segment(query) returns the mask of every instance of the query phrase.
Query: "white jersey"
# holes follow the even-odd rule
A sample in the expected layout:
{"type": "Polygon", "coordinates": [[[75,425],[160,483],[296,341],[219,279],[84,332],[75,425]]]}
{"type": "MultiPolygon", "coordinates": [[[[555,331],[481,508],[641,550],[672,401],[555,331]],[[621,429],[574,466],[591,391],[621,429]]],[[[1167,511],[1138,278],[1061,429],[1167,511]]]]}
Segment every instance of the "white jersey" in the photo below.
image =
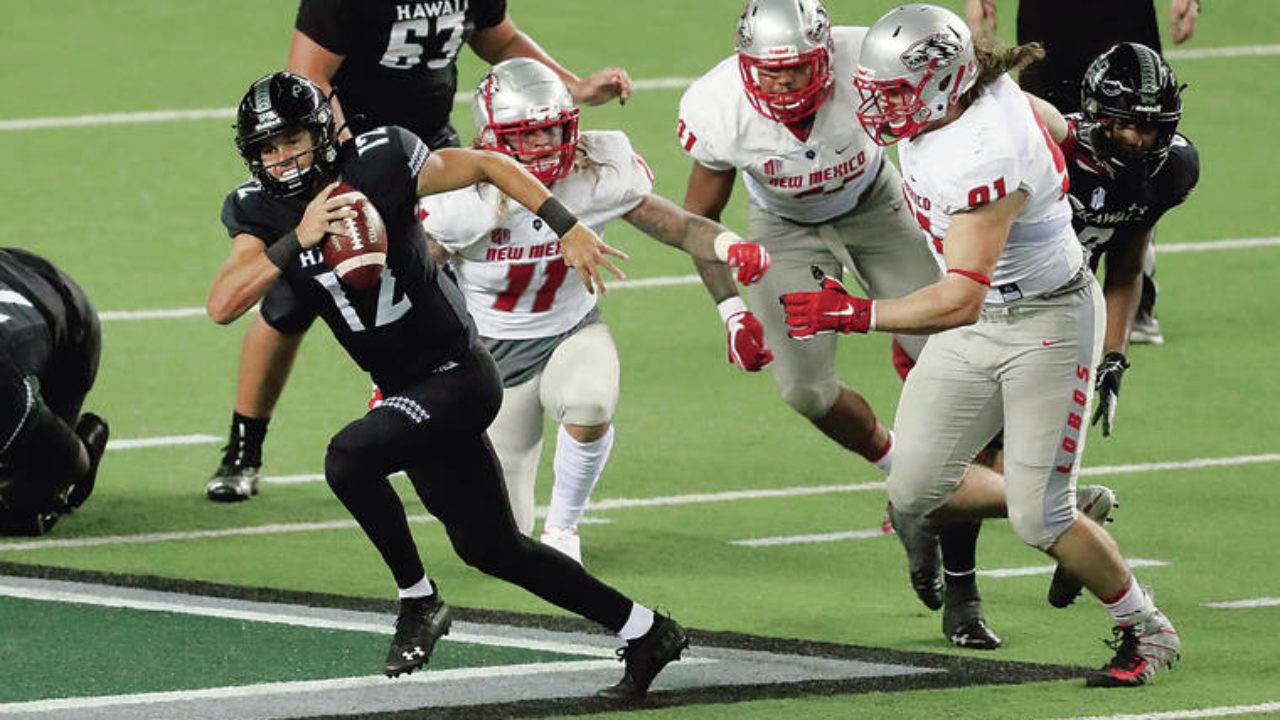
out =
{"type": "Polygon", "coordinates": [[[838,27],[831,29],[834,49],[832,60],[833,90],[817,111],[807,140],[799,140],[785,125],[762,116],[750,103],[740,74],[737,55],[726,58],[690,86],[681,98],[677,131],[682,148],[699,163],[713,170],[741,170],[751,202],[780,217],[804,223],[820,223],[850,212],[874,180],[884,159],[883,149],[871,141],[854,117],[857,100],[851,81],[866,27],[838,27]]]}
{"type": "Polygon", "coordinates": [[[1066,196],[1066,166],[1060,150],[1030,106],[1029,100],[1007,74],[984,90],[977,101],[954,122],[898,144],[905,195],[920,226],[941,260],[943,242],[953,214],[970,210],[1021,189],[1029,195],[1016,216],[1004,249],[998,260],[986,302],[993,305],[1045,294],[1062,286],[1076,275],[1084,261],[1081,246],[1071,226],[1072,212],[1066,196]]]}
{"type": "MultiPolygon", "coordinates": [[[[544,221],[490,184],[424,197],[418,205],[425,231],[453,255],[453,264],[469,310],[481,336],[500,339],[529,339],[555,336],[573,329],[596,305],[596,296],[588,293],[578,273],[563,263],[559,239],[544,221]]],[[[652,190],[654,178],[641,157],[634,151],[625,133],[614,131],[582,132],[580,143],[590,162],[590,168],[576,169],[550,187],[554,195],[587,226],[601,236],[608,222],[633,210],[652,190]]]]}

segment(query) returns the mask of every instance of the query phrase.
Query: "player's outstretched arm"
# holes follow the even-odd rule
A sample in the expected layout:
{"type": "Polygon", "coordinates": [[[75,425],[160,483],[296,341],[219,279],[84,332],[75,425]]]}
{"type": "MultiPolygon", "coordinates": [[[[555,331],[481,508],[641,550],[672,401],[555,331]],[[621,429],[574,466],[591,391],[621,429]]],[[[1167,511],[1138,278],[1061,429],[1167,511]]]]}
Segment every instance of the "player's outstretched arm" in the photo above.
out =
{"type": "Polygon", "coordinates": [[[723,263],[737,269],[737,280],[746,286],[759,281],[772,263],[767,251],[756,243],[748,242],[719,223],[687,211],[661,196],[650,193],[638,205],[622,217],[631,224],[651,237],[665,244],[680,248],[699,260],[723,263]]]}
{"type": "Polygon", "coordinates": [[[550,194],[547,188],[514,159],[504,154],[478,150],[449,148],[436,151],[429,156],[418,176],[417,191],[420,196],[455,190],[480,182],[488,182],[539,216],[561,238],[561,249],[564,262],[578,271],[589,292],[606,291],[600,272],[601,266],[620,278],[626,277],[609,259],[610,255],[624,259],[629,258],[625,253],[606,244],[550,194]]]}
{"type": "Polygon", "coordinates": [[[623,104],[629,99],[632,88],[632,81],[626,69],[621,67],[608,67],[600,69],[584,79],[560,64],[528,35],[519,29],[508,14],[499,24],[475,31],[469,42],[476,54],[491,64],[515,57],[526,57],[536,60],[550,68],[564,81],[576,103],[583,105],[600,105],[616,99],[623,104]]]}

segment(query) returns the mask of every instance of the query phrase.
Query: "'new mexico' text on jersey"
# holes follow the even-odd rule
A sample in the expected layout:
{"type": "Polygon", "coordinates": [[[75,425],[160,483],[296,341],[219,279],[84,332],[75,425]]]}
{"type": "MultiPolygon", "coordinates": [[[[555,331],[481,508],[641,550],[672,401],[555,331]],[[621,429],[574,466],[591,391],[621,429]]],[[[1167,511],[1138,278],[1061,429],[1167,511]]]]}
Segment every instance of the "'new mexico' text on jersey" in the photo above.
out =
{"type": "Polygon", "coordinates": [[[1069,130],[1061,145],[1068,164],[1071,181],[1070,197],[1076,231],[1081,241],[1093,254],[1104,250],[1116,239],[1132,237],[1130,230],[1151,227],[1170,209],[1184,202],[1199,180],[1199,154],[1193,144],[1180,134],[1173,136],[1168,156],[1157,172],[1150,176],[1136,172],[1115,177],[1096,156],[1096,142],[1081,142],[1080,133],[1096,135],[1101,129],[1078,114],[1067,116],[1069,130]]]}
{"type": "MultiPolygon", "coordinates": [[[[415,212],[417,176],[430,153],[418,137],[400,127],[381,127],[363,134],[340,147],[337,168],[341,178],[364,193],[384,217],[388,238],[387,261],[379,284],[362,291],[343,286],[325,263],[319,246],[305,250],[284,269],[281,279],[305,307],[323,318],[340,344],[385,392],[391,392],[443,364],[473,343],[475,336],[460,292],[451,280],[430,260],[415,212]]],[[[268,195],[252,180],[227,195],[221,217],[232,237],[246,232],[270,244],[296,227],[310,198],[278,198],[268,195]]]]}
{"type": "MultiPolygon", "coordinates": [[[[596,296],[587,292],[578,274],[564,264],[557,235],[536,215],[487,184],[423,198],[419,206],[425,232],[455,256],[454,268],[480,335],[500,339],[527,339],[553,336],[570,330],[596,305],[596,296]]],[[[653,177],[642,159],[635,153],[625,133],[593,131],[581,133],[580,150],[588,161],[551,186],[552,193],[587,226],[601,236],[607,223],[633,210],[653,189],[653,177]]]]}
{"type": "Polygon", "coordinates": [[[1022,189],[1029,195],[1018,212],[996,267],[986,302],[997,304],[1042,295],[1059,288],[1074,277],[1083,264],[1083,252],[1071,226],[1071,210],[1065,196],[1067,187],[1065,162],[1060,151],[1016,84],[1006,74],[986,89],[956,121],[898,144],[904,182],[903,192],[917,220],[939,258],[952,215],[970,210],[1022,189]]]}
{"type": "Polygon", "coordinates": [[[850,212],[874,180],[885,157],[882,149],[873,143],[853,117],[857,101],[850,79],[867,28],[837,27],[832,29],[833,51],[832,58],[833,90],[816,112],[807,141],[801,141],[783,124],[764,117],[750,105],[739,71],[737,55],[726,58],[690,86],[681,99],[677,132],[681,147],[698,162],[714,171],[741,170],[751,202],[778,216],[803,223],[820,223],[850,212]]]}

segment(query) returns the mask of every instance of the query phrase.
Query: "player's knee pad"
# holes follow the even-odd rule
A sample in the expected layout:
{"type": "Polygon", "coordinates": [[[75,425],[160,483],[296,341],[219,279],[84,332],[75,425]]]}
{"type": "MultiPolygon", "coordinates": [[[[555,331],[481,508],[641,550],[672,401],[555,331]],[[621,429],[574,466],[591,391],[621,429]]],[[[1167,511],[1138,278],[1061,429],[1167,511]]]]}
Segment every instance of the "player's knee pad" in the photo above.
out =
{"type": "Polygon", "coordinates": [[[836,400],[839,392],[838,384],[834,380],[829,383],[816,384],[812,383],[790,383],[780,384],[780,389],[784,402],[795,411],[810,420],[820,419],[830,411],[836,400]]]}
{"type": "Polygon", "coordinates": [[[1027,510],[1014,507],[1008,507],[1008,518],[1010,523],[1021,541],[1042,551],[1047,551],[1067,528],[1053,528],[1045,522],[1043,515],[1039,510],[1027,510]]]}
{"type": "Polygon", "coordinates": [[[893,506],[905,513],[923,516],[928,514],[944,504],[950,495],[941,488],[916,486],[903,479],[890,475],[890,480],[886,483],[889,499],[893,506]]]}

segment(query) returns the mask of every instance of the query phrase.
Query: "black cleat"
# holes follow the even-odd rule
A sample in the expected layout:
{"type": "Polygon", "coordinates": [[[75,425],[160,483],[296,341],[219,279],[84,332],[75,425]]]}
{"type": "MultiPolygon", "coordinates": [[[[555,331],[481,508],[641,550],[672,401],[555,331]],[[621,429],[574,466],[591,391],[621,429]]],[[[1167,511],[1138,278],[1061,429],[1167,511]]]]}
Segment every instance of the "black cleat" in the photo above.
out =
{"type": "Polygon", "coordinates": [[[890,504],[887,509],[892,527],[906,550],[908,558],[910,582],[920,601],[932,611],[944,607],[943,591],[944,587],[939,538],[936,526],[919,516],[900,512],[890,504]]]}
{"type": "Polygon", "coordinates": [[[211,500],[219,502],[233,502],[247,500],[258,493],[259,473],[259,467],[232,463],[228,463],[224,461],[210,478],[205,488],[206,496],[211,500]]]}
{"type": "Polygon", "coordinates": [[[628,643],[617,651],[620,660],[625,662],[624,675],[618,683],[598,692],[599,697],[623,701],[636,701],[644,699],[653,680],[667,664],[680,659],[681,652],[690,645],[686,630],[670,617],[654,613],[654,625],[641,637],[628,643]]]}
{"type": "Polygon", "coordinates": [[[100,462],[106,448],[109,434],[109,427],[101,417],[92,413],[84,413],[77,422],[74,431],[85,446],[89,457],[89,469],[85,477],[71,488],[66,498],[65,505],[67,511],[80,507],[93,491],[100,462]]]}
{"type": "Polygon", "coordinates": [[[999,648],[1003,640],[988,627],[982,613],[981,599],[976,584],[960,587],[947,586],[945,592],[945,606],[942,618],[942,627],[944,635],[954,644],[967,649],[992,650],[999,648]]]}
{"type": "Polygon", "coordinates": [[[405,673],[411,673],[428,662],[438,640],[449,633],[452,620],[452,609],[441,599],[438,591],[427,597],[401,599],[395,633],[384,666],[384,673],[389,677],[395,677],[405,673]]]}

